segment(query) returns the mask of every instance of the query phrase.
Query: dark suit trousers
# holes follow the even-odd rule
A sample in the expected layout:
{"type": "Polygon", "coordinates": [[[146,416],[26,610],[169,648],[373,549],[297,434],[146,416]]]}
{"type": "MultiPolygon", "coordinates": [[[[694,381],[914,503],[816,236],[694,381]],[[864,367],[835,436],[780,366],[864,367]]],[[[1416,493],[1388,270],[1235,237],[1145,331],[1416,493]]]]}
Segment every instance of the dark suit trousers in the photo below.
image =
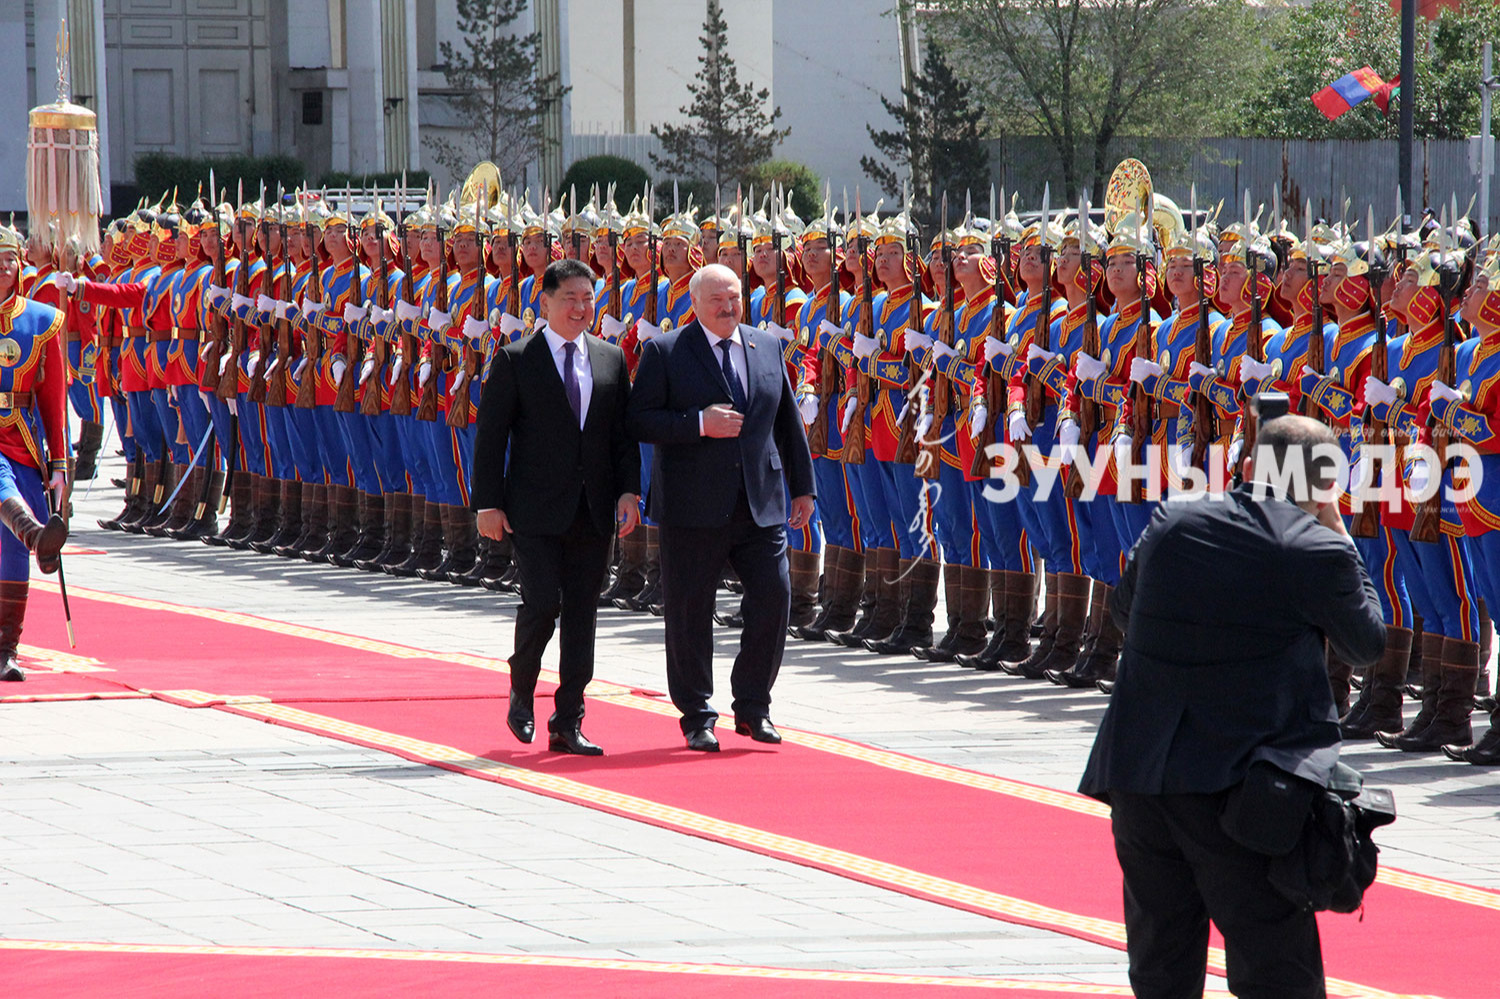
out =
{"type": "Polygon", "coordinates": [[[1225,939],[1228,990],[1243,999],[1323,999],[1326,995],[1318,930],[1314,915],[1299,910],[1270,884],[1268,877],[1269,859],[1232,842],[1220,828],[1218,817],[1226,794],[1146,795],[1110,792],[1116,853],[1124,875],[1124,901],[1130,981],[1138,999],[1200,999],[1204,989],[1210,919],[1225,939]]]}
{"type": "Polygon", "coordinates": [[[744,586],[741,608],[744,619],[740,648],[731,673],[734,718],[752,720],[769,716],[770,693],[783,657],[789,614],[790,591],[785,525],[762,528],[753,521],[743,491],[727,526],[698,529],[661,525],[660,549],[668,686],[671,698],[680,713],[683,733],[705,727],[712,728],[719,715],[708,704],[713,692],[713,615],[717,588],[726,561],[734,568],[744,586]]]}
{"type": "Polygon", "coordinates": [[[522,601],[516,616],[514,652],[509,662],[512,694],[530,704],[539,674],[542,655],[560,618],[560,684],[555,695],[555,710],[549,722],[549,731],[559,731],[581,722],[584,715],[584,691],[593,676],[597,602],[608,567],[610,536],[598,533],[589,517],[586,501],[580,496],[578,511],[569,529],[561,535],[514,535],[513,543],[519,569],[522,601]]]}

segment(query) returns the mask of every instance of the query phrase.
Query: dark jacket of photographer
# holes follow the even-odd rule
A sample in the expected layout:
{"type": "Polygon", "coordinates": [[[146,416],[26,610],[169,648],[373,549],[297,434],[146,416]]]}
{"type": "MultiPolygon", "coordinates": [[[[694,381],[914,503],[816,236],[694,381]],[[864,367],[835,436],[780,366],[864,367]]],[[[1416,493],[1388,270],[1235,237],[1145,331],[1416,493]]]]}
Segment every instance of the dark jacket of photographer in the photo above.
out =
{"type": "Polygon", "coordinates": [[[1162,504],[1133,550],[1109,608],[1127,636],[1116,683],[1079,790],[1105,800],[1111,790],[1150,795],[1212,793],[1239,784],[1252,763],[1262,760],[1323,785],[1337,757],[1340,734],[1326,671],[1324,639],[1349,663],[1371,664],[1381,656],[1386,639],[1377,594],[1352,543],[1288,501],[1254,498],[1247,484],[1216,500],[1180,501],[1162,504]]]}

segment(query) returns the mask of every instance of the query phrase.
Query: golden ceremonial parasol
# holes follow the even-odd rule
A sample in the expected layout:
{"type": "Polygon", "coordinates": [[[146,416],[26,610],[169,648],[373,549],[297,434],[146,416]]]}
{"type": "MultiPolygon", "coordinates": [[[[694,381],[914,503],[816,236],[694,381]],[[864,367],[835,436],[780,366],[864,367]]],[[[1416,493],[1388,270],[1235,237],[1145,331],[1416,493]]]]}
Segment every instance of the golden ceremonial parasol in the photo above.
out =
{"type": "Polygon", "coordinates": [[[99,174],[97,118],[94,112],[71,101],[66,19],[60,22],[57,41],[58,69],[58,101],[31,109],[29,116],[27,175],[29,229],[40,235],[55,249],[75,240],[86,253],[99,249],[99,218],[102,208],[99,174]]]}

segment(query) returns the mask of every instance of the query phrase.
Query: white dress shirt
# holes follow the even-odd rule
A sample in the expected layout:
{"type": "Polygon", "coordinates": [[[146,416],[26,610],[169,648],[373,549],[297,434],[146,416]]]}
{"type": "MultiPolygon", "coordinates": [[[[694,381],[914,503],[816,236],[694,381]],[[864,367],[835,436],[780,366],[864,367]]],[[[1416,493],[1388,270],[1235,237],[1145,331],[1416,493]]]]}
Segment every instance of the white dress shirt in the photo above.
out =
{"type": "MultiPolygon", "coordinates": [[[[729,354],[731,367],[739,381],[743,395],[748,399],[747,370],[747,354],[739,330],[737,326],[727,339],[730,343],[729,354]]],[[[704,333],[711,349],[716,366],[722,370],[723,362],[723,352],[719,345],[726,340],[703,327],[704,333]]],[[[702,435],[703,417],[700,410],[698,423],[700,436],[702,435]]]]}
{"type": "MultiPolygon", "coordinates": [[[[583,427],[588,412],[592,391],[592,377],[590,360],[584,338],[586,333],[579,336],[574,342],[576,346],[572,363],[579,389],[580,406],[579,419],[579,428],[583,427]]],[[[552,355],[560,377],[565,381],[566,348],[567,340],[548,327],[544,327],[542,331],[552,355]]]]}

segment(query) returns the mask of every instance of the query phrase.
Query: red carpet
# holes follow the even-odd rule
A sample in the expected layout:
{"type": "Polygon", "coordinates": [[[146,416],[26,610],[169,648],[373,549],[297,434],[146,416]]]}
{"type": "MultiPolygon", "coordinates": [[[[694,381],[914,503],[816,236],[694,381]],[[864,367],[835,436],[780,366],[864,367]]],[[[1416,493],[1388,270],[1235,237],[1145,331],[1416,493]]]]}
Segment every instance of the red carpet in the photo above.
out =
{"type": "MultiPolygon", "coordinates": [[[[489,661],[467,656],[447,657],[237,616],[74,598],[75,615],[110,640],[88,650],[117,671],[111,678],[186,703],[230,703],[226,710],[321,733],[849,876],[956,907],[1122,946],[1120,882],[1106,822],[1092,801],[805,733],[788,733],[789,743],[774,750],[724,732],[725,751],[713,758],[684,750],[669,705],[601,684],[610,697],[590,699],[587,730],[610,754],[600,760],[561,756],[516,744],[503,727],[503,676],[473,667],[489,661]],[[402,688],[448,699],[348,701],[340,696],[397,697],[402,688]],[[172,659],[163,662],[162,634],[172,634],[172,659]],[[270,695],[276,704],[242,700],[245,695],[270,695]]],[[[1495,939],[1500,930],[1500,894],[1391,872],[1368,895],[1364,918],[1332,916],[1322,921],[1330,990],[1343,995],[1420,994],[1462,999],[1494,999],[1494,976],[1483,973],[1470,941],[1495,939]]],[[[34,643],[62,642],[60,618],[53,627],[43,592],[27,628],[34,643]]]]}
{"type": "Polygon", "coordinates": [[[725,999],[953,999],[959,996],[992,996],[998,999],[1057,999],[1071,995],[1130,996],[1129,989],[1076,983],[808,971],[753,967],[454,953],[246,948],[145,947],[0,941],[0,975],[8,995],[52,999],[263,999],[268,996],[337,996],[341,999],[440,997],[451,999],[548,996],[611,997],[663,997],[700,992],[725,999]]]}

